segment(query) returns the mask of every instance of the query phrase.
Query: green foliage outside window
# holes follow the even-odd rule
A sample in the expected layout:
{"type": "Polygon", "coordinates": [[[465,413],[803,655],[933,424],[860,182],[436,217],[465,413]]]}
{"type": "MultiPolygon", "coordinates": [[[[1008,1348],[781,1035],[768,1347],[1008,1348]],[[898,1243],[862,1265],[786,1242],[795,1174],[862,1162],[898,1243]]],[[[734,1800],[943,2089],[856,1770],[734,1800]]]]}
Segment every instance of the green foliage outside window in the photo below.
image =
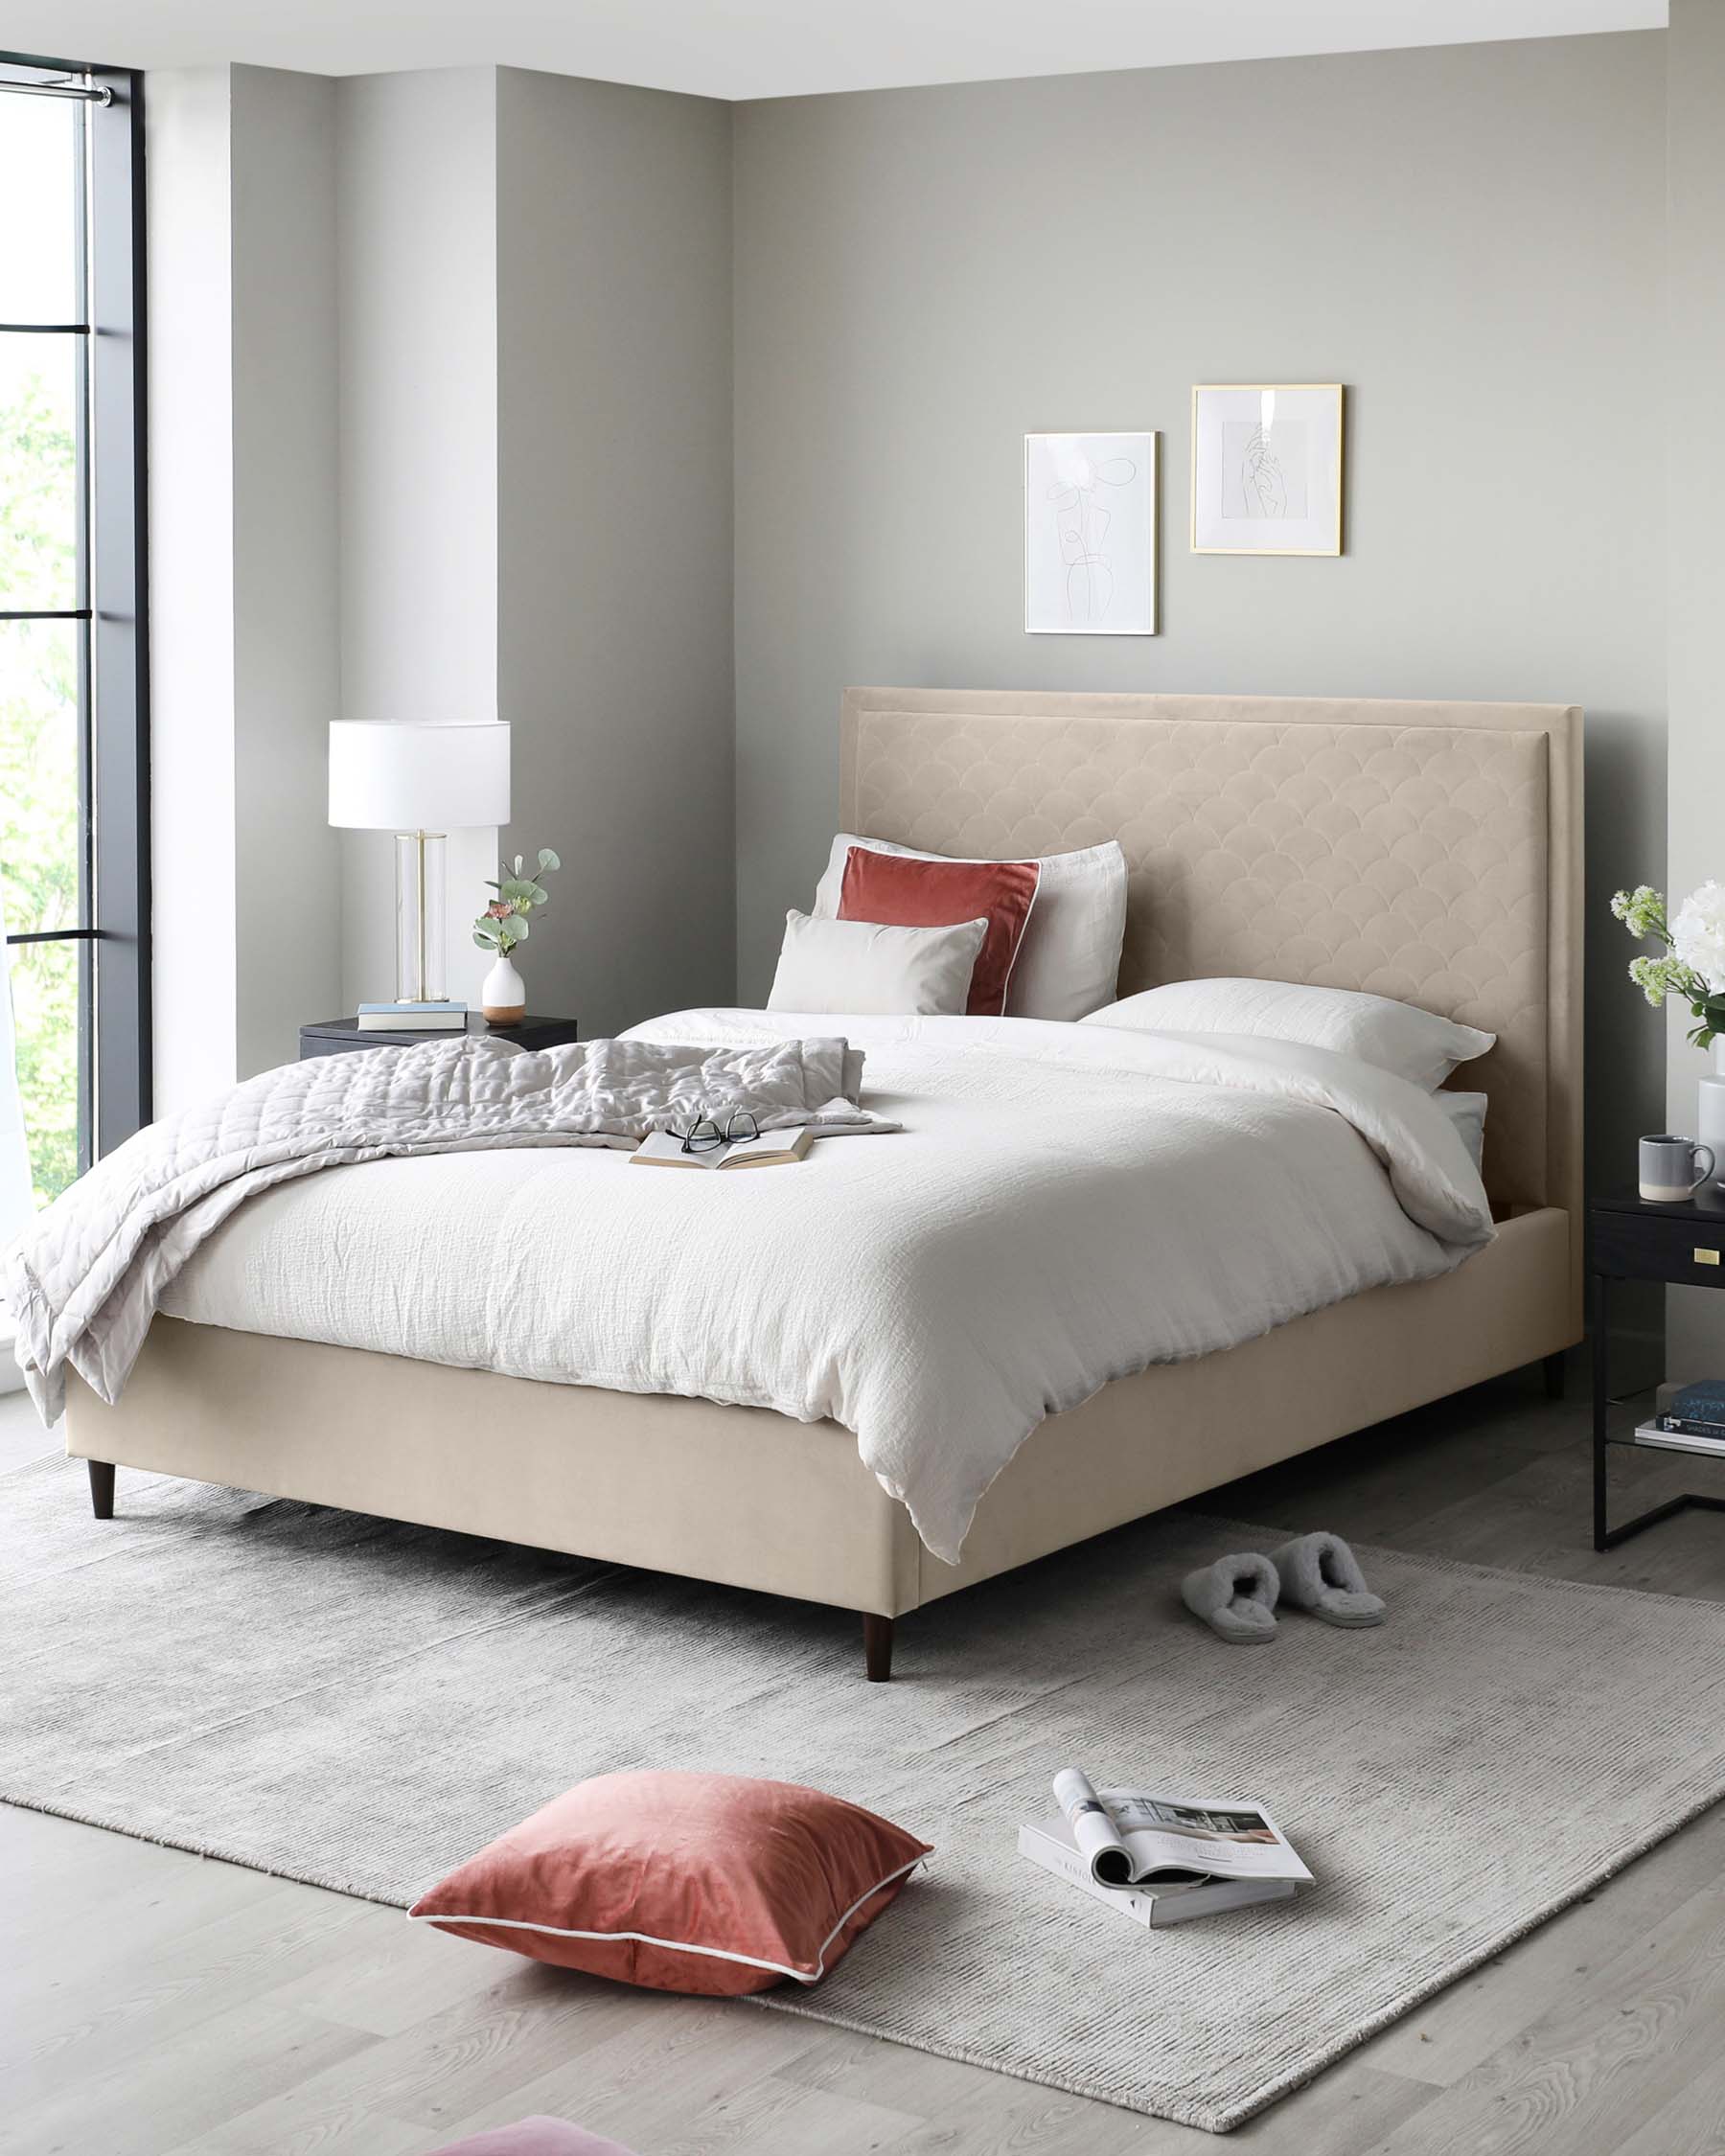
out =
{"type": "MultiPolygon", "coordinates": [[[[0,867],[6,932],[13,934],[79,924],[79,727],[76,623],[0,622],[0,867]]],[[[18,1075],[37,1204],[46,1204],[78,1175],[79,977],[84,946],[70,942],[12,946],[9,954],[18,1075]]],[[[71,590],[75,564],[64,507],[74,482],[75,445],[71,428],[38,377],[31,376],[0,406],[0,592],[28,607],[44,588],[71,590]]]]}

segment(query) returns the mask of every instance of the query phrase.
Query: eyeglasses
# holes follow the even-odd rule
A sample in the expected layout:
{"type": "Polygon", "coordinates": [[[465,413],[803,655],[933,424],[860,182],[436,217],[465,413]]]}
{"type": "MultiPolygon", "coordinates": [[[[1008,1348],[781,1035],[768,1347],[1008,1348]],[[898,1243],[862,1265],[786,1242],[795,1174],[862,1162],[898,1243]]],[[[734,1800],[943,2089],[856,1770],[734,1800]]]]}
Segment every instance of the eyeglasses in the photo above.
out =
{"type": "Polygon", "coordinates": [[[698,1118],[681,1135],[681,1151],[685,1154],[700,1153],[725,1145],[749,1141],[759,1137],[759,1128],[755,1117],[750,1112],[735,1111],[727,1116],[723,1126],[713,1117],[698,1118]]]}

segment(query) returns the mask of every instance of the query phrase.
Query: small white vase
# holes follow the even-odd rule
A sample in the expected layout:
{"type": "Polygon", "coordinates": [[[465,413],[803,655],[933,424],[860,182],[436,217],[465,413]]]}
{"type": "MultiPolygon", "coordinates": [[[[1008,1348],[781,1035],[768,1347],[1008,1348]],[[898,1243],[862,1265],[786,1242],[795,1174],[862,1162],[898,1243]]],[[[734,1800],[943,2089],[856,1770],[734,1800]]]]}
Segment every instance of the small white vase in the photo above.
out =
{"type": "Polygon", "coordinates": [[[518,1024],[525,1016],[525,987],[521,976],[509,956],[500,953],[488,972],[481,986],[481,1007],[484,1018],[493,1024],[518,1024]]]}
{"type": "Polygon", "coordinates": [[[1712,1044],[1713,1071],[1699,1080],[1696,1137],[1700,1143],[1713,1149],[1716,1164],[1711,1181],[1725,1179],[1725,1036],[1712,1044]]]}

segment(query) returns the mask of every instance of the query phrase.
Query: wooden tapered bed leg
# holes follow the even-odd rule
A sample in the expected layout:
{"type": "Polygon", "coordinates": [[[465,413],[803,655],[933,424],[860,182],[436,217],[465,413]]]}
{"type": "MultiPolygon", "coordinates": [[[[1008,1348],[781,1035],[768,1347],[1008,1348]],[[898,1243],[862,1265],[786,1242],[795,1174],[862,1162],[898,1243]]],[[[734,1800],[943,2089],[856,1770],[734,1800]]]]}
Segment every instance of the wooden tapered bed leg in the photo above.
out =
{"type": "Polygon", "coordinates": [[[115,1479],[116,1470],[113,1463],[89,1458],[87,1462],[93,1515],[99,1520],[111,1520],[114,1515],[115,1479]]]}
{"type": "Polygon", "coordinates": [[[890,1681],[895,1621],[892,1617],[865,1612],[862,1619],[866,1679],[873,1684],[890,1681]]]}
{"type": "Polygon", "coordinates": [[[1565,1356],[1562,1351],[1542,1359],[1542,1367],[1546,1396],[1552,1400],[1563,1400],[1565,1393],[1565,1356]]]}

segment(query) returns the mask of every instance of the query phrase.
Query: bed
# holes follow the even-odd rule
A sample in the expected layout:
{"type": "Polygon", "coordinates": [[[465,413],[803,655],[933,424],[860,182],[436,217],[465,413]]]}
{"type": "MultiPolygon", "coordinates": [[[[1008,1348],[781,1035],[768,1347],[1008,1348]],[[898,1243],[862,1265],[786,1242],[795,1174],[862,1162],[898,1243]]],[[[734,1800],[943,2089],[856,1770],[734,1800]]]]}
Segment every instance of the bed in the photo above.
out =
{"type": "MultiPolygon", "coordinates": [[[[1484,1177],[1497,1233],[1452,1271],[1346,1296],[1227,1349],[1123,1373],[1035,1427],[982,1493],[960,1547],[937,1556],[862,1459],[851,1429],[762,1406],[543,1379],[235,1325],[158,1316],[126,1391],[110,1406],[75,1378],[68,1388],[67,1451],[89,1461],[96,1512],[109,1513],[120,1464],[837,1605],[862,1613],[867,1676],[889,1675],[896,1618],[931,1601],[1243,1474],[1520,1365],[1555,1359],[1580,1337],[1580,712],[1557,706],[866,689],[846,694],[840,728],[840,826],[937,853],[1013,858],[1119,840],[1131,878],[1120,995],[1169,980],[1229,974],[1373,991],[1496,1033],[1497,1045],[1460,1076],[1489,1097],[1484,1177]]],[[[859,1149],[900,1141],[868,1136],[824,1141],[859,1149]]]]}

